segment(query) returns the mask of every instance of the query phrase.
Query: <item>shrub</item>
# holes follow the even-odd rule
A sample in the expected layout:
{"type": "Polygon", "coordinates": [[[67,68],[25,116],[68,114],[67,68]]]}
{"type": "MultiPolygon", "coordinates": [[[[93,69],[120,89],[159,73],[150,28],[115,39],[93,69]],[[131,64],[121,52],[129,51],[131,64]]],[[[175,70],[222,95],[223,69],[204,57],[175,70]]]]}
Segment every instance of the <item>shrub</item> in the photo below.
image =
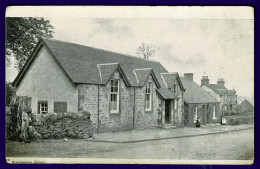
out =
{"type": "Polygon", "coordinates": [[[239,121],[232,118],[231,120],[230,118],[229,124],[232,125],[239,125],[240,124],[239,121]]]}

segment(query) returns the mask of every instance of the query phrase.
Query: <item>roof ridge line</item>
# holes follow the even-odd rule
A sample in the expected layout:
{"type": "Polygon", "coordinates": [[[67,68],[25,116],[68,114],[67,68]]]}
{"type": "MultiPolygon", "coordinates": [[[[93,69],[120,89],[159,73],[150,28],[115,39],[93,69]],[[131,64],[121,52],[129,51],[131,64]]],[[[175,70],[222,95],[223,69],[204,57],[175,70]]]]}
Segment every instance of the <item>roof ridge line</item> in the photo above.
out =
{"type": "Polygon", "coordinates": [[[135,70],[146,70],[151,69],[152,70],[154,68],[138,68],[136,69],[132,69],[135,70]]]}
{"type": "Polygon", "coordinates": [[[130,55],[117,52],[107,50],[99,48],[89,46],[83,45],[76,43],[63,41],[61,40],[53,39],[41,38],[44,39],[52,41],[55,41],[63,43],[78,45],[80,46],[87,47],[94,49],[103,51],[112,53],[121,55],[134,58],[147,61],[149,62],[153,62],[160,63],[159,61],[151,60],[142,58],[135,56],[130,55]]]}
{"type": "Polygon", "coordinates": [[[162,74],[178,74],[178,72],[168,72],[166,73],[159,73],[162,74]]]}
{"type": "Polygon", "coordinates": [[[120,64],[118,63],[114,62],[116,63],[101,63],[96,65],[111,65],[120,64]]]}

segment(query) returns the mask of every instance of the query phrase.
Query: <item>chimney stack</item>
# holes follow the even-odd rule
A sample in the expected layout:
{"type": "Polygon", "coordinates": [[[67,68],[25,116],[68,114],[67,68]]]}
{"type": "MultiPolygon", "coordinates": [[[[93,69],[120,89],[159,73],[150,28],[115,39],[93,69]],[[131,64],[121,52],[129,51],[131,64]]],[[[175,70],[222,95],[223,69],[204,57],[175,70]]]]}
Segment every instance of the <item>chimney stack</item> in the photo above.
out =
{"type": "Polygon", "coordinates": [[[205,85],[209,85],[209,81],[208,76],[202,76],[201,82],[201,86],[205,85]]]}
{"type": "Polygon", "coordinates": [[[193,73],[184,73],[184,77],[189,79],[192,80],[193,80],[193,73]]]}
{"type": "Polygon", "coordinates": [[[222,86],[226,85],[225,84],[224,78],[219,78],[217,82],[217,84],[221,85],[222,86]]]}

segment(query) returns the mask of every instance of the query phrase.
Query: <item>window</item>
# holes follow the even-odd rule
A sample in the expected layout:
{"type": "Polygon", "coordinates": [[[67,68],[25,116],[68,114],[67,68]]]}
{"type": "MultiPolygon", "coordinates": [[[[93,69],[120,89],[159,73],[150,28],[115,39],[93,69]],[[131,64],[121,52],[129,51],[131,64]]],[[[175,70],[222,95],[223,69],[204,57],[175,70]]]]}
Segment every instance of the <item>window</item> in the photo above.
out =
{"type": "Polygon", "coordinates": [[[197,106],[195,106],[193,107],[194,119],[194,123],[195,123],[198,117],[197,116],[197,106]]]}
{"type": "Polygon", "coordinates": [[[67,112],[67,102],[54,102],[54,112],[57,113],[61,112],[62,113],[67,112]]]}
{"type": "Polygon", "coordinates": [[[215,105],[213,105],[213,119],[217,119],[216,117],[216,113],[215,115],[216,111],[215,105]]]}
{"type": "Polygon", "coordinates": [[[174,99],[174,109],[176,110],[177,109],[177,105],[178,103],[176,99],[174,99]]]}
{"type": "Polygon", "coordinates": [[[151,107],[152,107],[151,105],[152,101],[151,103],[152,99],[151,97],[152,87],[152,83],[147,83],[145,87],[145,110],[147,111],[151,111],[151,107]]]}
{"type": "Polygon", "coordinates": [[[227,100],[227,95],[223,96],[225,97],[225,100],[227,100]]]}
{"type": "Polygon", "coordinates": [[[47,101],[39,101],[38,104],[38,113],[40,114],[44,114],[48,113],[48,105],[47,101]]]}
{"type": "Polygon", "coordinates": [[[174,84],[173,89],[174,94],[177,94],[177,86],[178,85],[174,84]]]}
{"type": "Polygon", "coordinates": [[[110,113],[119,113],[119,80],[115,79],[111,80],[111,87],[110,102],[110,113]]]}

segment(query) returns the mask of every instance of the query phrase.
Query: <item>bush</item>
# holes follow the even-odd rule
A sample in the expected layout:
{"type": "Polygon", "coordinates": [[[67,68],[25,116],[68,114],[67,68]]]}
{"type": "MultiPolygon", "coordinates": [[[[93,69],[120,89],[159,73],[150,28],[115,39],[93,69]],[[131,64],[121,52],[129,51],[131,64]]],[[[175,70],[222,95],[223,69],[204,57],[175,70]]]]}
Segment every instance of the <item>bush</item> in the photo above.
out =
{"type": "Polygon", "coordinates": [[[229,124],[232,125],[239,125],[240,124],[238,120],[234,120],[233,118],[231,119],[230,120],[229,124]]]}

